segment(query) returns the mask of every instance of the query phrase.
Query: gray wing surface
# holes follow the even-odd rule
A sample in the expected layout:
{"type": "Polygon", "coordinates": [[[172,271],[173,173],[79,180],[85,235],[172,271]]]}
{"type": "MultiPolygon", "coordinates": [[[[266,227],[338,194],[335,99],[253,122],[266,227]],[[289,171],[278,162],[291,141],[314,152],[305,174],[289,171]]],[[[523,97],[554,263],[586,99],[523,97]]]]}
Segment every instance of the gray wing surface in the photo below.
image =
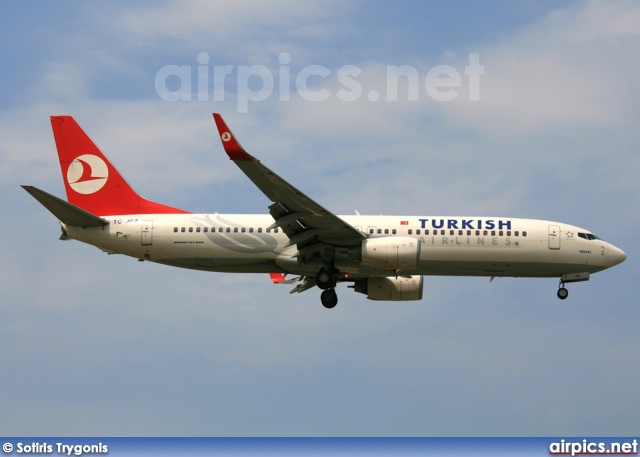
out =
{"type": "Polygon", "coordinates": [[[68,225],[84,227],[101,227],[109,224],[108,221],[76,206],[50,194],[33,186],[22,185],[22,187],[64,224],[68,225]]]}
{"type": "Polygon", "coordinates": [[[275,222],[270,228],[281,227],[289,239],[289,245],[297,245],[298,251],[295,255],[311,254],[332,246],[347,246],[354,245],[365,239],[365,235],[360,231],[335,215],[316,202],[268,168],[242,148],[219,114],[213,114],[225,151],[229,157],[266,196],[274,203],[269,206],[269,211],[275,222]]]}

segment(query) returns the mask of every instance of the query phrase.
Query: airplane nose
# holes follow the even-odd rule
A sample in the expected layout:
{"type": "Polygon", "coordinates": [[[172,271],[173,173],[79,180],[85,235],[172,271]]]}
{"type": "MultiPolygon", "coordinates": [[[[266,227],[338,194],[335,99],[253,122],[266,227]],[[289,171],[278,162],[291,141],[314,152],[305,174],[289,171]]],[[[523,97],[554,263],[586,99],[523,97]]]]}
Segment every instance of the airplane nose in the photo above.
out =
{"type": "Polygon", "coordinates": [[[611,245],[608,250],[608,267],[612,267],[621,263],[625,261],[627,256],[626,256],[625,252],[620,249],[616,247],[611,245]]]}

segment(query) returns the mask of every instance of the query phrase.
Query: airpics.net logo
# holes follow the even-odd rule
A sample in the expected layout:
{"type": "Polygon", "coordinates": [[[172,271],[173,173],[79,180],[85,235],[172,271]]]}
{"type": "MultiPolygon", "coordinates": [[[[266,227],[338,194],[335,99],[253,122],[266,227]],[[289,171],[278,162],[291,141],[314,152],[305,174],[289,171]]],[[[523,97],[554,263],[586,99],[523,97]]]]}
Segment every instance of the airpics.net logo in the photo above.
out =
{"type": "Polygon", "coordinates": [[[296,71],[292,71],[290,53],[280,52],[277,69],[273,70],[263,65],[211,65],[209,53],[201,52],[197,55],[197,65],[166,65],[157,72],[155,79],[155,90],[163,100],[173,102],[206,101],[224,101],[234,91],[239,114],[248,112],[250,104],[264,101],[274,96],[281,102],[291,101],[294,96],[309,102],[321,102],[333,98],[345,102],[354,102],[365,97],[372,102],[383,100],[393,102],[401,100],[414,101],[429,99],[439,102],[446,102],[458,99],[462,92],[466,92],[469,101],[480,101],[480,78],[484,73],[484,66],[480,65],[479,54],[469,54],[468,63],[461,71],[450,65],[437,65],[423,72],[411,65],[388,65],[380,88],[364,88],[364,81],[370,80],[360,67],[353,65],[344,65],[334,71],[323,65],[307,65],[296,71]]]}

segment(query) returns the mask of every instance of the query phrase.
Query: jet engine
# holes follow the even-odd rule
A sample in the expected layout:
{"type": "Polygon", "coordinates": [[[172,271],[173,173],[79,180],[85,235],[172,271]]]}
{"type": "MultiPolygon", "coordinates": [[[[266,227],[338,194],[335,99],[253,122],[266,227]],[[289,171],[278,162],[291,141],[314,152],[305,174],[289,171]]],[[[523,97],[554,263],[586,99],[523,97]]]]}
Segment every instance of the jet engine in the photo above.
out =
{"type": "Polygon", "coordinates": [[[393,236],[391,237],[370,238],[363,241],[361,246],[360,259],[364,265],[399,271],[406,269],[415,268],[418,264],[420,253],[420,241],[414,238],[408,237],[399,237],[393,236]]]}
{"type": "Polygon", "coordinates": [[[421,300],[423,293],[423,276],[407,276],[405,277],[373,277],[356,281],[353,287],[356,292],[366,294],[368,299],[380,301],[402,301],[421,300]]]}

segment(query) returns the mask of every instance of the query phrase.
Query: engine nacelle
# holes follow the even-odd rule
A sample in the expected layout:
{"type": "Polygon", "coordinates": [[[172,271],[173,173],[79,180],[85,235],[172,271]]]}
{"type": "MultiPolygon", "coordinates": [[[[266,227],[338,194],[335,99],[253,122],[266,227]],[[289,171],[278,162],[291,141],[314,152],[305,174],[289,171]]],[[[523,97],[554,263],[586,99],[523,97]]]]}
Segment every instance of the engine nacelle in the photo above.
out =
{"type": "Polygon", "coordinates": [[[364,265],[399,271],[406,269],[415,268],[418,264],[420,253],[421,242],[415,238],[407,237],[392,236],[390,237],[370,238],[363,241],[361,248],[361,261],[364,265]]]}
{"type": "Polygon", "coordinates": [[[355,281],[354,291],[366,294],[368,299],[380,301],[402,301],[421,300],[423,293],[423,276],[409,276],[407,277],[376,277],[355,281]]]}

